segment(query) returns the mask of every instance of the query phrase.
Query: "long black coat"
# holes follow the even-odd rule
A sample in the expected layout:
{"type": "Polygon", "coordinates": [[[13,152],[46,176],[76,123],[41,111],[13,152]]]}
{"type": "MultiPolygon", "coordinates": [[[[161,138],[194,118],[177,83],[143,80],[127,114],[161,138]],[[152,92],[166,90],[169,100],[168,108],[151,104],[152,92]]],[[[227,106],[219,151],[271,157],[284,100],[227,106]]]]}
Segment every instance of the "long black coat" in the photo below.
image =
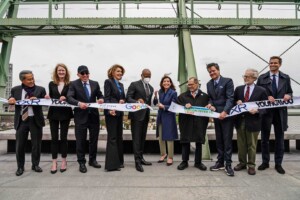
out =
{"type": "MultiPolygon", "coordinates": [[[[209,119],[208,117],[202,117],[185,114],[179,114],[179,119],[180,139],[181,143],[192,142],[200,142],[203,144],[205,143],[205,139],[206,131],[209,119]]],[[[208,95],[199,89],[197,94],[195,98],[191,95],[190,91],[185,92],[181,94],[178,98],[177,103],[183,106],[184,106],[188,103],[189,103],[193,106],[199,106],[203,107],[207,105],[208,103],[208,95]]]]}

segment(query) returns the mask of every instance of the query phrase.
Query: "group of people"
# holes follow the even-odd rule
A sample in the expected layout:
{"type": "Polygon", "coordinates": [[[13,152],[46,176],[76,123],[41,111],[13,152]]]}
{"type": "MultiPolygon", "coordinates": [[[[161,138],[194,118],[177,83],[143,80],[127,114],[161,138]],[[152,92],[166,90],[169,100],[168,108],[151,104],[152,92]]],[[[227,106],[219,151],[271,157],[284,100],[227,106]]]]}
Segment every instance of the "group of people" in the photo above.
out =
{"type": "MultiPolygon", "coordinates": [[[[113,65],[107,72],[108,78],[104,83],[104,96],[98,82],[89,79],[89,70],[87,66],[82,65],[78,67],[77,72],[78,79],[70,82],[70,74],[67,67],[63,64],[58,64],[54,69],[52,80],[49,84],[49,93],[42,87],[35,85],[33,73],[28,70],[21,71],[19,75],[21,85],[12,88],[10,97],[8,101],[12,106],[17,100],[43,98],[55,98],[76,106],[73,111],[70,107],[50,107],[47,116],[50,122],[51,138],[52,165],[50,172],[56,174],[58,167],[58,152],[61,151],[61,161],[60,172],[64,173],[67,169],[67,136],[70,121],[74,116],[77,160],[79,164],[79,172],[87,173],[85,153],[87,136],[87,130],[89,130],[89,156],[88,165],[97,168],[102,168],[97,161],[97,148],[100,122],[98,108],[89,108],[88,103],[119,103],[139,103],[151,105],[151,102],[158,107],[156,134],[158,138],[161,156],[157,163],[166,162],[167,167],[173,164],[174,148],[174,140],[178,140],[178,132],[176,120],[176,114],[168,110],[172,102],[179,104],[188,109],[194,106],[206,107],[211,110],[220,113],[219,118],[214,119],[217,151],[218,152],[217,161],[209,170],[214,171],[225,169],[227,176],[234,176],[234,171],[247,170],[249,175],[255,175],[256,148],[258,135],[261,130],[262,163],[257,170],[264,170],[269,167],[270,156],[269,149],[269,140],[272,123],[274,124],[275,138],[275,168],[280,175],[285,173],[282,164],[284,149],[284,133],[287,129],[287,107],[261,110],[253,109],[248,112],[232,117],[227,117],[232,107],[245,102],[267,100],[273,103],[275,99],[282,99],[286,101],[292,98],[292,90],[289,76],[279,71],[283,60],[277,56],[272,56],[269,63],[270,71],[259,76],[257,70],[248,68],[243,76],[245,84],[234,88],[233,81],[220,75],[220,66],[216,63],[211,63],[206,66],[211,79],[207,84],[207,93],[202,92],[197,77],[189,77],[187,84],[188,90],[178,96],[172,80],[169,76],[163,76],[160,82],[160,89],[156,92],[149,83],[151,78],[151,72],[148,68],[142,70],[141,79],[131,83],[126,94],[121,80],[126,70],[120,65],[113,65]],[[232,169],[232,140],[234,125],[237,131],[238,155],[239,163],[232,169]],[[257,84],[253,83],[257,80],[257,84]]],[[[17,177],[24,173],[25,153],[25,145],[30,131],[32,148],[32,169],[36,172],[43,172],[39,165],[43,128],[45,124],[41,106],[24,106],[16,105],[14,126],[16,130],[16,139],[17,177]]],[[[177,170],[185,170],[189,165],[190,143],[195,142],[196,146],[194,162],[194,167],[204,171],[208,169],[202,162],[202,146],[205,142],[206,130],[210,118],[186,114],[179,114],[180,141],[182,149],[182,162],[178,165],[177,170]]],[[[105,119],[107,130],[107,141],[105,161],[105,171],[118,171],[124,168],[123,141],[123,112],[114,110],[104,110],[105,119]]],[[[145,160],[143,154],[150,113],[150,109],[143,109],[136,112],[130,112],[128,117],[131,121],[131,128],[134,158],[136,171],[144,172],[143,165],[152,165],[152,163],[145,160]]]]}

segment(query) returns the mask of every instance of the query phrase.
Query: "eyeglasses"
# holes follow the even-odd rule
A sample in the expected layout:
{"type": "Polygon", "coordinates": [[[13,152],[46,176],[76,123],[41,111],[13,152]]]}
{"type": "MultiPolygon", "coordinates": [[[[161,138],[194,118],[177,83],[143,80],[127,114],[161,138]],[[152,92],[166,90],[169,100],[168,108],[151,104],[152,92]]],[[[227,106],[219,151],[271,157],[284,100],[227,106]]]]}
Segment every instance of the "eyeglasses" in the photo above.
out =
{"type": "Polygon", "coordinates": [[[87,71],[84,71],[82,72],[79,73],[83,76],[84,75],[89,75],[89,72],[87,71]]]}

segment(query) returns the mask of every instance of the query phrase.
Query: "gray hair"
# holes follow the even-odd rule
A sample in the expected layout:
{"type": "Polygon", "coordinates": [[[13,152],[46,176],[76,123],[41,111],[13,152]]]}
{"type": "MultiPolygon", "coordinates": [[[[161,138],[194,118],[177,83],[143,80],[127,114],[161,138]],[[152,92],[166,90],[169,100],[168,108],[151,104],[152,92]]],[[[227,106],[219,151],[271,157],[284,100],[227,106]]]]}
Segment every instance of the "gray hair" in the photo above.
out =
{"type": "Polygon", "coordinates": [[[257,79],[259,74],[257,70],[252,68],[249,68],[245,71],[251,71],[252,72],[252,76],[256,79],[257,79]]]}
{"type": "Polygon", "coordinates": [[[197,78],[195,77],[191,77],[187,80],[193,80],[195,84],[199,84],[199,82],[197,78]]]}
{"type": "Polygon", "coordinates": [[[19,78],[22,82],[25,78],[25,75],[29,74],[33,74],[32,71],[28,70],[22,70],[19,74],[19,78]]]}

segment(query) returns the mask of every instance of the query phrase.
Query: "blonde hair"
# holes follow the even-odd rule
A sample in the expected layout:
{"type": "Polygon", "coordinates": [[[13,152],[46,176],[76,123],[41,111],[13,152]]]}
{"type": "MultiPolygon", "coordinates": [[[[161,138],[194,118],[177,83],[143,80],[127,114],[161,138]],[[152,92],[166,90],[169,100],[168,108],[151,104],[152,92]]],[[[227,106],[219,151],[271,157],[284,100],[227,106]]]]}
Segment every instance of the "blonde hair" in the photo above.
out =
{"type": "Polygon", "coordinates": [[[119,67],[121,69],[122,73],[123,76],[125,72],[125,69],[120,65],[116,64],[112,66],[108,69],[107,73],[108,77],[109,78],[113,78],[113,74],[119,67]]]}
{"type": "Polygon", "coordinates": [[[66,70],[66,74],[64,80],[65,85],[68,85],[70,82],[70,74],[68,69],[66,65],[62,63],[58,63],[55,68],[53,72],[52,77],[53,82],[57,85],[59,84],[59,78],[57,74],[58,67],[61,67],[65,69],[66,70]]]}

